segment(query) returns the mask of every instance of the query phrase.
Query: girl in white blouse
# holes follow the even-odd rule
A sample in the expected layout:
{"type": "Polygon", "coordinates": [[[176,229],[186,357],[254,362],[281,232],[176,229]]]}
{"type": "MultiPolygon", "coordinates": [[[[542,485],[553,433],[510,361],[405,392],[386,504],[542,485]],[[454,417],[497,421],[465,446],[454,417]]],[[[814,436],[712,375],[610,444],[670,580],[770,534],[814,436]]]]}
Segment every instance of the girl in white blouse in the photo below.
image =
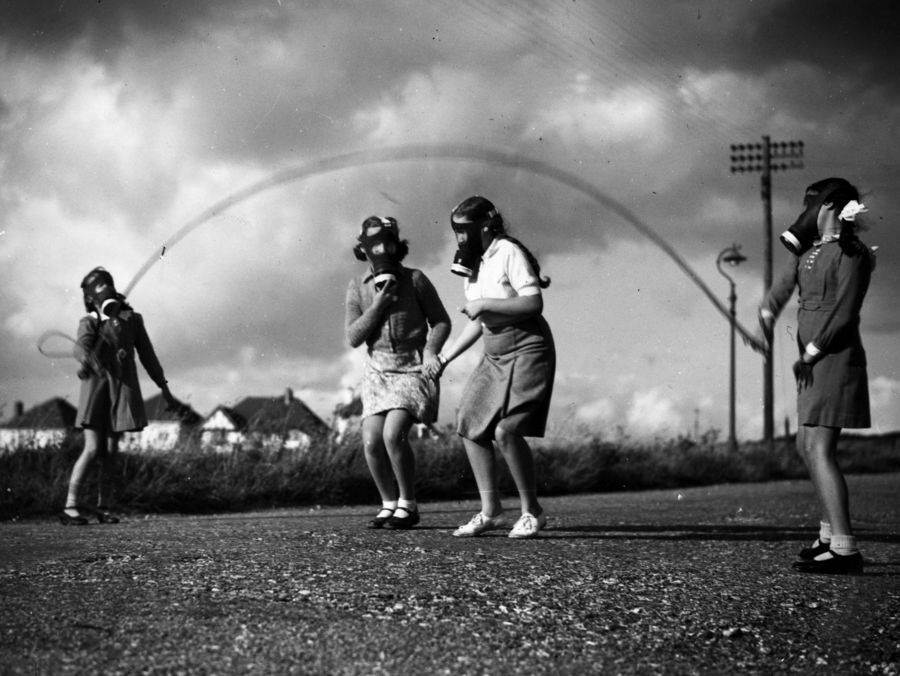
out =
{"type": "Polygon", "coordinates": [[[485,353],[469,379],[460,402],[457,431],[462,438],[477,483],[482,510],[453,533],[456,537],[471,537],[502,525],[502,508],[498,491],[494,443],[499,448],[508,465],[521,500],[521,515],[508,535],[513,538],[534,538],[546,523],[546,516],[537,498],[533,455],[525,436],[540,437],[544,435],[555,372],[555,347],[549,327],[542,316],[543,302],[541,290],[549,285],[549,278],[541,277],[538,262],[524,245],[506,234],[502,217],[487,198],[475,196],[462,201],[451,213],[451,223],[460,246],[452,271],[467,274],[464,287],[467,304],[460,310],[470,319],[451,346],[425,367],[437,373],[483,336],[485,353]]]}

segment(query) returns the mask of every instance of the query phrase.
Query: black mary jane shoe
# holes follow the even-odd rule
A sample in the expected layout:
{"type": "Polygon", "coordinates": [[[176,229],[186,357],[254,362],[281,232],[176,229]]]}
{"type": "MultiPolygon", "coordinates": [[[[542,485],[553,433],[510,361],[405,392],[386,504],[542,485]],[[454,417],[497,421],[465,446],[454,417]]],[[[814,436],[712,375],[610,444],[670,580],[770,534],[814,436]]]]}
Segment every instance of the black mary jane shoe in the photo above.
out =
{"type": "Polygon", "coordinates": [[[822,574],[861,574],[863,571],[863,557],[859,552],[848,555],[839,555],[830,550],[828,550],[831,555],[828,559],[820,560],[798,561],[793,564],[793,568],[799,572],[805,573],[822,574]]]}
{"type": "Polygon", "coordinates": [[[815,557],[828,552],[830,548],[830,542],[823,542],[817,539],[815,545],[801,549],[798,554],[799,558],[805,561],[809,561],[815,559],[815,557]]]}
{"type": "Polygon", "coordinates": [[[420,520],[420,516],[417,508],[411,511],[404,508],[398,508],[393,515],[386,522],[385,527],[389,529],[409,529],[418,524],[420,520]],[[397,516],[396,511],[402,511],[406,512],[406,516],[397,516]]]}
{"type": "MultiPolygon", "coordinates": [[[[389,515],[383,517],[381,516],[377,516],[372,519],[368,522],[367,529],[380,529],[384,528],[385,524],[392,518],[394,512],[392,510],[389,515]]],[[[379,511],[379,515],[381,511],[390,511],[385,509],[379,511]]]]}
{"type": "Polygon", "coordinates": [[[76,508],[78,512],[78,516],[73,516],[69,514],[64,510],[59,513],[58,517],[61,524],[65,526],[73,525],[82,526],[88,524],[88,519],[83,515],[81,511],[76,508]]]}
{"type": "Polygon", "coordinates": [[[120,522],[119,518],[107,508],[98,506],[93,512],[99,523],[104,524],[116,524],[120,522]]]}

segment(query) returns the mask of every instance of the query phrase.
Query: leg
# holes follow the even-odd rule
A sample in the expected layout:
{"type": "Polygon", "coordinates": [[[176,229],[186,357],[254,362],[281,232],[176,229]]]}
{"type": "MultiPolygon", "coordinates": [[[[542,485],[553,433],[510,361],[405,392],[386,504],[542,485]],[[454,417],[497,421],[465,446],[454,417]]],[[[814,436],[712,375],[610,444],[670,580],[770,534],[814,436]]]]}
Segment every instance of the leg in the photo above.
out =
{"type": "Polygon", "coordinates": [[[520,497],[522,513],[539,516],[543,511],[537,499],[536,482],[533,455],[531,450],[524,437],[516,433],[506,432],[501,421],[496,430],[496,442],[508,465],[520,497]]]}
{"type": "Polygon", "coordinates": [[[84,447],[73,468],[69,483],[68,493],[65,507],[70,516],[77,515],[78,500],[80,488],[88,470],[96,457],[104,436],[101,430],[86,428],[83,430],[84,436],[84,447]]]}
{"type": "Polygon", "coordinates": [[[835,458],[840,428],[813,426],[806,430],[803,448],[807,465],[825,514],[832,531],[830,543],[801,553],[803,560],[793,563],[794,568],[805,573],[862,573],[863,561],[850,525],[849,504],[847,486],[835,458]]]}
{"type": "Polygon", "coordinates": [[[502,508],[497,487],[497,474],[495,453],[492,443],[488,441],[487,445],[463,437],[464,446],[476,480],[481,502],[481,511],[477,514],[467,523],[457,528],[453,533],[453,537],[474,537],[484,532],[499,527],[502,522],[502,508]]]}
{"type": "Polygon", "coordinates": [[[420,518],[415,498],[415,462],[413,453],[409,443],[409,432],[414,420],[411,414],[406,409],[392,409],[387,413],[383,433],[383,439],[399,489],[399,497],[396,510],[384,526],[393,529],[408,529],[418,524],[420,518]]]}
{"type": "Polygon", "coordinates": [[[121,437],[121,433],[110,433],[106,436],[105,443],[105,447],[98,449],[100,462],[98,470],[98,499],[97,506],[101,509],[105,509],[112,504],[112,485],[114,481],[116,465],[118,457],[118,449],[119,441],[121,437]]]}
{"type": "Polygon", "coordinates": [[[397,498],[393,474],[383,441],[383,429],[385,421],[385,415],[377,414],[365,418],[362,422],[362,437],[366,461],[383,503],[395,501],[397,498]]]}
{"type": "Polygon", "coordinates": [[[481,513],[488,517],[498,516],[502,512],[502,508],[497,489],[497,476],[496,461],[493,446],[487,446],[473,440],[463,438],[463,441],[467,456],[473,471],[481,500],[481,513]]]}
{"type": "Polygon", "coordinates": [[[393,409],[387,413],[383,428],[383,440],[399,489],[399,500],[404,501],[415,502],[415,460],[409,441],[409,432],[414,421],[412,416],[406,409],[393,409]]]}
{"type": "Polygon", "coordinates": [[[846,482],[836,462],[836,451],[840,428],[817,426],[806,428],[804,450],[806,463],[817,492],[825,518],[831,525],[833,535],[853,535],[850,521],[848,492],[846,482]]]}

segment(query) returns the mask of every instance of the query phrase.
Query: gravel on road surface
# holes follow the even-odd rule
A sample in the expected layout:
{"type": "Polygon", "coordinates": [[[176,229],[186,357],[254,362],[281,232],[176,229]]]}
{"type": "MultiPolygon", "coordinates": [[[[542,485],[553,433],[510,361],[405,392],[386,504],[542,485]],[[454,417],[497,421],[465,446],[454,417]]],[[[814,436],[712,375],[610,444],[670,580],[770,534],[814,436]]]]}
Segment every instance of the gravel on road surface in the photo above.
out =
{"type": "MultiPolygon", "coordinates": [[[[537,540],[511,540],[502,529],[471,539],[454,539],[449,533],[478,510],[473,501],[422,504],[421,526],[409,531],[366,530],[376,507],[315,508],[210,516],[129,516],[121,524],[68,527],[44,520],[0,524],[0,673],[173,673],[478,674],[799,672],[898,674],[900,657],[900,474],[850,476],[851,507],[867,565],[862,576],[808,576],[791,571],[796,550],[814,540],[819,520],[810,484],[796,481],[547,498],[548,528],[537,540]]],[[[516,500],[506,499],[510,526],[517,513],[516,500]]]]}

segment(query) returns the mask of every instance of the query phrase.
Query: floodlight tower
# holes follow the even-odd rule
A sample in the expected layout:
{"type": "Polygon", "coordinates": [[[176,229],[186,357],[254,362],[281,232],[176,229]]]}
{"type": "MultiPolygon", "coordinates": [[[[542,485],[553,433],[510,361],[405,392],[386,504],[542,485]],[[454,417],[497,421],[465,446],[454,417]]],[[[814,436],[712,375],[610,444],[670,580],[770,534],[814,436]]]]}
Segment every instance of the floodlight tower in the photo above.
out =
{"type": "MultiPolygon", "coordinates": [[[[764,293],[768,293],[772,283],[772,223],[771,172],[803,168],[804,141],[793,141],[771,142],[769,135],[764,135],[761,143],[744,143],[731,145],[731,173],[761,172],[761,193],[764,209],[764,293]]],[[[774,440],[774,428],[773,345],[764,359],[764,400],[763,439],[771,445],[774,440]]]]}

